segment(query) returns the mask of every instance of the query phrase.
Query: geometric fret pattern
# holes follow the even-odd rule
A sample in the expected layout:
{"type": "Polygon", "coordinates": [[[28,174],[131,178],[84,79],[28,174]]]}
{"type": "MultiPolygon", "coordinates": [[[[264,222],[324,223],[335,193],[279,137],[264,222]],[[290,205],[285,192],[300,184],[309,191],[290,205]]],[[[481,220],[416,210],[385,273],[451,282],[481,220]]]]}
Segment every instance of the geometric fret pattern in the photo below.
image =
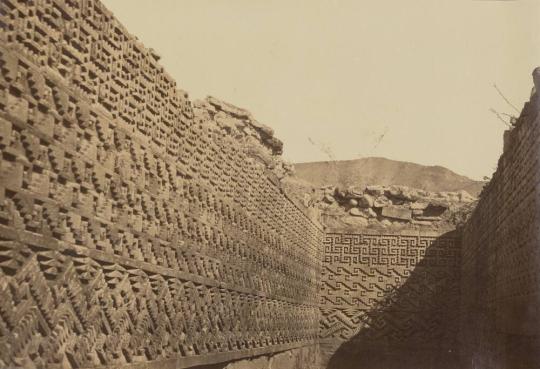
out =
{"type": "Polygon", "coordinates": [[[323,243],[324,247],[322,281],[320,299],[322,318],[320,329],[322,338],[331,338],[348,340],[368,337],[373,344],[381,342],[403,345],[453,345],[455,340],[459,294],[458,274],[460,245],[458,236],[455,232],[439,236],[435,234],[406,233],[396,234],[366,232],[357,234],[327,233],[323,243]]]}
{"type": "MultiPolygon", "coordinates": [[[[21,366],[52,367],[66,365],[75,368],[105,365],[111,366],[150,360],[172,359],[176,362],[189,364],[193,356],[245,351],[270,346],[287,347],[314,339],[317,334],[318,310],[311,306],[249,293],[214,284],[190,281],[174,271],[143,265],[126,265],[100,252],[89,253],[86,249],[61,248],[55,241],[34,237],[25,244],[19,241],[3,239],[0,243],[0,267],[2,273],[0,323],[0,361],[2,367],[21,366]]],[[[10,234],[9,230],[1,229],[4,236],[10,234]]]]}
{"type": "Polygon", "coordinates": [[[0,13],[0,367],[76,368],[95,367],[184,367],[214,363],[313,344],[318,336],[319,312],[317,294],[319,287],[322,229],[286,197],[263,163],[255,158],[235,127],[220,125],[210,113],[202,114],[158,63],[159,57],[128,32],[98,0],[1,0],[0,13]]]}

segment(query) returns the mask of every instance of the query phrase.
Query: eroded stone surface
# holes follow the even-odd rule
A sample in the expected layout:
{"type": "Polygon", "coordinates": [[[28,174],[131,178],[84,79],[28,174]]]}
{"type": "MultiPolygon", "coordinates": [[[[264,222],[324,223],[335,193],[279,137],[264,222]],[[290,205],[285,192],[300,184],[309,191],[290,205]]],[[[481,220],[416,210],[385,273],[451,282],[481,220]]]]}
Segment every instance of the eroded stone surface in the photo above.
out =
{"type": "Polygon", "coordinates": [[[72,368],[93,367],[184,367],[222,362],[307,346],[317,341],[319,313],[317,299],[322,229],[282,193],[278,179],[289,171],[279,156],[283,147],[270,128],[258,123],[249,113],[212,97],[195,105],[158,63],[159,57],[130,34],[98,0],[59,0],[27,1],[3,0],[0,4],[0,233],[0,367],[72,368]]]}
{"type": "Polygon", "coordinates": [[[470,363],[473,368],[494,367],[506,369],[515,368],[535,368],[540,362],[540,286],[538,282],[540,275],[540,162],[540,121],[539,68],[533,72],[535,91],[524,107],[515,126],[505,134],[505,149],[498,163],[498,167],[489,184],[484,190],[478,205],[470,220],[466,225],[463,236],[463,260],[461,272],[462,307],[461,337],[464,362],[470,363]]]}
{"type": "MultiPolygon", "coordinates": [[[[212,97],[193,103],[158,63],[160,57],[133,37],[97,0],[53,0],[31,1],[3,0],[0,4],[0,348],[1,368],[177,368],[229,362],[230,369],[315,369],[318,338],[355,339],[363,347],[415,347],[404,352],[409,360],[418,348],[448,353],[461,350],[463,367],[532,368],[540,361],[538,216],[539,190],[539,94],[535,92],[511,131],[505,133],[505,153],[471,220],[466,221],[477,201],[466,192],[429,192],[402,186],[325,187],[302,198],[306,206],[324,211],[328,226],[334,217],[357,232],[329,231],[324,242],[321,227],[283,193],[280,181],[293,169],[279,157],[284,147],[271,128],[259,122],[247,111],[212,97]],[[461,251],[459,237],[441,231],[466,223],[461,251]],[[398,228],[438,229],[434,234],[398,232],[398,228]],[[456,346],[458,311],[461,315],[461,347],[456,346]],[[384,230],[373,233],[365,228],[384,230]]],[[[539,69],[533,73],[536,92],[540,86],[539,69]]]]}
{"type": "Polygon", "coordinates": [[[346,189],[330,187],[324,187],[310,194],[307,203],[321,212],[325,225],[333,229],[344,228],[361,225],[374,229],[388,229],[392,231],[398,231],[402,229],[429,229],[443,231],[449,231],[464,224],[475,205],[477,200],[464,191],[456,192],[433,192],[401,186],[370,185],[365,187],[353,187],[346,189]],[[350,216],[363,217],[369,220],[368,222],[350,220],[350,216]]]}
{"type": "Polygon", "coordinates": [[[397,206],[387,206],[382,208],[381,215],[385,217],[395,219],[405,220],[407,221],[412,219],[412,212],[410,208],[397,206]]]}
{"type": "Polygon", "coordinates": [[[323,369],[320,365],[319,359],[320,355],[319,350],[319,344],[294,349],[268,356],[240,360],[229,364],[224,369],[323,369]]]}
{"type": "Polygon", "coordinates": [[[378,233],[361,228],[355,233],[328,230],[325,237],[321,295],[321,307],[322,317],[320,326],[322,359],[325,368],[334,369],[389,367],[417,368],[426,369],[432,367],[428,365],[409,365],[409,357],[424,356],[432,361],[436,358],[447,357],[448,363],[439,362],[437,367],[458,369],[457,342],[459,319],[458,311],[459,305],[460,238],[459,232],[444,233],[415,231],[390,232],[386,231],[378,233]],[[453,362],[453,366],[445,366],[453,362]]]}

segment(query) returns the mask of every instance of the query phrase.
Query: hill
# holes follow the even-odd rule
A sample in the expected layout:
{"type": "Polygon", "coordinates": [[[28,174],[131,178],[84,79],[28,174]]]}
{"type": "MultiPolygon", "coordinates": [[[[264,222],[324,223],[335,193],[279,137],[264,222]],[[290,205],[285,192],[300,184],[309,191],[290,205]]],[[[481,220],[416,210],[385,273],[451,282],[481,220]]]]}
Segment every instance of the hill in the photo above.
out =
{"type": "Polygon", "coordinates": [[[397,161],[384,158],[371,157],[353,160],[300,163],[294,164],[295,174],[291,181],[305,185],[310,184],[315,187],[319,187],[328,185],[346,188],[353,186],[361,187],[374,184],[386,186],[395,185],[406,186],[432,192],[453,191],[464,190],[477,197],[485,183],[481,181],[476,181],[461,175],[441,166],[428,166],[407,162],[397,161]]]}

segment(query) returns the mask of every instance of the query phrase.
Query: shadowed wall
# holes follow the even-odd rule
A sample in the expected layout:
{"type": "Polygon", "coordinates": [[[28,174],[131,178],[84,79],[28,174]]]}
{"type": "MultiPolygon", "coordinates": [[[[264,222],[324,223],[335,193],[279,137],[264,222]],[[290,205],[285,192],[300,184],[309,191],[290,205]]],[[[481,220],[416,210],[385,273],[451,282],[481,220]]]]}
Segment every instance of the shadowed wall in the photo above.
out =
{"type": "Polygon", "coordinates": [[[540,367],[540,120],[538,116],[540,105],[538,92],[540,85],[540,71],[538,67],[533,74],[536,92],[525,106],[514,128],[505,133],[505,148],[492,179],[481,195],[481,199],[465,229],[463,236],[462,271],[461,341],[464,359],[463,368],[515,369],[540,367]]]}
{"type": "Polygon", "coordinates": [[[460,238],[457,232],[438,234],[434,232],[406,231],[399,233],[376,233],[366,230],[361,233],[326,233],[324,244],[321,302],[322,319],[321,324],[321,347],[327,367],[334,369],[417,368],[432,368],[436,362],[439,368],[454,368],[457,361],[457,312],[459,304],[459,268],[460,238]]]}

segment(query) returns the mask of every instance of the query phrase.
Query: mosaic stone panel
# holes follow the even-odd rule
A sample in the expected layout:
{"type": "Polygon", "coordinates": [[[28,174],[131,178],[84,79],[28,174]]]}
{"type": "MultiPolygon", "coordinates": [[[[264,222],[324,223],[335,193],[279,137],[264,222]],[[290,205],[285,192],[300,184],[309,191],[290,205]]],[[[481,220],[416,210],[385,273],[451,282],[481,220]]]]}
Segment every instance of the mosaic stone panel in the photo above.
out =
{"type": "Polygon", "coordinates": [[[459,282],[460,238],[455,232],[442,235],[407,232],[400,234],[371,233],[366,232],[357,234],[343,233],[326,233],[324,244],[322,283],[320,298],[322,317],[320,329],[321,338],[349,341],[358,341],[361,346],[380,346],[439,347],[455,349],[457,345],[457,310],[459,303],[459,282]]]}
{"type": "Polygon", "coordinates": [[[4,0],[0,2],[0,334],[0,367],[76,368],[99,367],[181,367],[218,362],[312,344],[318,337],[319,308],[316,295],[319,287],[321,229],[282,193],[278,185],[267,177],[265,170],[223,129],[202,118],[196,118],[186,93],[181,91],[158,63],[159,57],[130,34],[97,0],[4,0]]]}

